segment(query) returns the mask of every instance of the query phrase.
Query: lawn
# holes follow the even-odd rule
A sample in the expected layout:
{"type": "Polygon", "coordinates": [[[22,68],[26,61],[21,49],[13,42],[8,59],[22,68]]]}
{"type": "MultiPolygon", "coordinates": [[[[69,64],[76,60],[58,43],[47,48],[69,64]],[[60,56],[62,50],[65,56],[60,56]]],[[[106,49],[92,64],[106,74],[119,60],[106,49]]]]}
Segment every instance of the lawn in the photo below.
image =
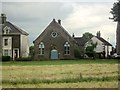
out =
{"type": "Polygon", "coordinates": [[[18,87],[27,88],[68,88],[109,88],[117,88],[118,86],[118,64],[119,64],[117,60],[56,60],[52,61],[38,61],[14,62],[3,62],[2,65],[2,84],[3,88],[9,88],[7,87],[14,88],[20,88],[18,87]]]}

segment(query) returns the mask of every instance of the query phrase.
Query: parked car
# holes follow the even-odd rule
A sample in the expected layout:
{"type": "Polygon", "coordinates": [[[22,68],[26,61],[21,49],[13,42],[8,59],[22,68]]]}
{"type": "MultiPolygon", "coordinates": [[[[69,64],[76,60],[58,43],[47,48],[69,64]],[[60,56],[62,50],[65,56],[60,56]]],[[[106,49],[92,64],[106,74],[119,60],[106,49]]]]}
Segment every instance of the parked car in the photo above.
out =
{"type": "Polygon", "coordinates": [[[120,55],[119,55],[116,53],[115,52],[112,56],[112,58],[116,59],[120,59],[120,55]]]}

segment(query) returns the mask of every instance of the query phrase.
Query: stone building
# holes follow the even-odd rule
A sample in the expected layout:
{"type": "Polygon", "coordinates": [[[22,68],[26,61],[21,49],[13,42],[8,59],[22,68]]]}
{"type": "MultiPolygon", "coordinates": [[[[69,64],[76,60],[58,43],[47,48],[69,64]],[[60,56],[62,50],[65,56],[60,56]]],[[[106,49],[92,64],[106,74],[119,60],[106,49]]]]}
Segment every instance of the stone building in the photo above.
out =
{"type": "Polygon", "coordinates": [[[54,18],[53,20],[40,35],[33,41],[34,45],[34,51],[35,51],[34,55],[34,59],[40,60],[41,59],[45,60],[48,59],[75,59],[74,55],[74,51],[77,47],[78,49],[78,47],[75,40],[69,34],[62,26],[61,24],[61,20],[58,20],[58,23],[54,18]]]}
{"type": "Polygon", "coordinates": [[[2,37],[1,41],[2,45],[2,55],[5,56],[11,56],[9,57],[13,58],[13,60],[20,57],[28,57],[29,53],[29,46],[28,37],[28,33],[27,33],[15,25],[8,21],[6,21],[6,16],[5,14],[1,14],[0,21],[1,21],[0,25],[2,26],[2,37]]]}

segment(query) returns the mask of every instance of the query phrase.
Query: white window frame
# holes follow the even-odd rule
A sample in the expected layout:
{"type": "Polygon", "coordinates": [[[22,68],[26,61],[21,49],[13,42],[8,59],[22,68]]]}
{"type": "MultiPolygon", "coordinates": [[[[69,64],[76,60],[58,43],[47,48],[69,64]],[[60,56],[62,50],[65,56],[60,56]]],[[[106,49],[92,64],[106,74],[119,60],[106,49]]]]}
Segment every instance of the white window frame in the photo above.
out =
{"type": "Polygon", "coordinates": [[[44,55],[45,53],[44,49],[45,51],[45,47],[43,42],[42,42],[40,42],[39,47],[39,53],[40,55],[44,55]]]}
{"type": "Polygon", "coordinates": [[[11,58],[11,50],[9,49],[3,49],[3,56],[10,56],[11,58]]]}
{"type": "Polygon", "coordinates": [[[52,32],[51,34],[53,38],[57,37],[58,33],[57,35],[57,32],[52,32]]]}
{"type": "Polygon", "coordinates": [[[7,26],[3,29],[4,33],[5,34],[9,34],[11,29],[11,28],[7,26]]]}
{"type": "Polygon", "coordinates": [[[65,42],[64,47],[64,54],[66,55],[70,55],[70,44],[67,42],[65,42]]]}
{"type": "Polygon", "coordinates": [[[9,44],[9,39],[4,39],[4,46],[8,46],[9,44]],[[7,41],[6,42],[6,40],[7,40],[7,41]]]}

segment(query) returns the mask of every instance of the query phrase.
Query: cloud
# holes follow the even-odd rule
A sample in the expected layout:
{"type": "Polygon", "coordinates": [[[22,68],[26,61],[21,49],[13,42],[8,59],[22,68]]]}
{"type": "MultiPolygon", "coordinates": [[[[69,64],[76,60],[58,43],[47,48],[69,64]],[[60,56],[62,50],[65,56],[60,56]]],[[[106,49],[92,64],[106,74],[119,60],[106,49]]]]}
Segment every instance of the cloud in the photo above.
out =
{"type": "Polygon", "coordinates": [[[99,31],[100,29],[103,38],[107,39],[109,37],[112,44],[115,45],[115,41],[116,23],[113,23],[112,20],[109,20],[110,15],[111,17],[110,10],[113,6],[113,2],[109,3],[105,3],[85,2],[33,2],[3,2],[2,5],[2,9],[5,14],[6,12],[7,18],[7,19],[24,30],[29,33],[30,44],[32,44],[33,40],[35,40],[40,33],[45,29],[47,25],[51,22],[53,18],[60,19],[62,20],[62,24],[68,32],[72,35],[72,33],[75,33],[76,36],[82,36],[83,33],[88,32],[89,32],[95,35],[97,31],[99,31]]]}
{"type": "Polygon", "coordinates": [[[3,9],[2,7],[3,13],[5,13],[7,16],[7,20],[11,21],[11,22],[24,30],[29,33],[30,41],[30,45],[37,37],[46,27],[52,20],[54,18],[58,19],[62,19],[63,20],[65,18],[71,13],[72,9],[70,4],[66,4],[58,2],[37,2],[39,3],[33,2],[35,3],[31,2],[6,2],[2,3],[3,7],[2,5],[3,9]]]}
{"type": "Polygon", "coordinates": [[[0,0],[3,2],[115,2],[117,0],[73,0],[75,1],[71,0],[0,0]]]}
{"type": "Polygon", "coordinates": [[[112,3],[76,3],[78,4],[74,4],[72,5],[73,9],[73,12],[64,20],[64,24],[63,24],[66,29],[69,30],[71,34],[74,33],[75,33],[76,36],[82,36],[82,34],[86,32],[90,32],[95,35],[97,31],[101,31],[102,37],[107,40],[107,38],[110,38],[111,43],[114,45],[115,45],[115,37],[116,27],[116,23],[113,23],[112,20],[109,19],[110,13],[110,8],[112,7],[112,3]]]}

